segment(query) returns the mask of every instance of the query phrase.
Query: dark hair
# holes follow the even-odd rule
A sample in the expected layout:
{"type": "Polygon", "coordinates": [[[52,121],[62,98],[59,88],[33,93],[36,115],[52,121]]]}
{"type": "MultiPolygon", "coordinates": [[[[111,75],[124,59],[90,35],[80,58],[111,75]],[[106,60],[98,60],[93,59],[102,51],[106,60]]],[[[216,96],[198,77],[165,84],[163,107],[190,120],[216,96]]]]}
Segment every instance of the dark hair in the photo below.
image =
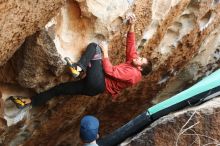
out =
{"type": "Polygon", "coordinates": [[[143,74],[144,76],[149,74],[152,70],[152,63],[148,58],[148,63],[145,63],[141,65],[142,70],[141,72],[142,76],[143,74]]]}

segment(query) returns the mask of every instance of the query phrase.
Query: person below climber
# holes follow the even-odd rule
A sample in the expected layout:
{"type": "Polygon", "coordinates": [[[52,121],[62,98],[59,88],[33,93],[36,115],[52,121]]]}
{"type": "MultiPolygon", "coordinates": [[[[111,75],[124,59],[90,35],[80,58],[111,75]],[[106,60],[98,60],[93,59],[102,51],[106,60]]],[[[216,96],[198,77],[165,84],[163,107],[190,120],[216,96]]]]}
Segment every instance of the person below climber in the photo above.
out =
{"type": "Polygon", "coordinates": [[[84,143],[83,146],[98,146],[97,142],[96,144],[96,139],[100,138],[99,137],[99,133],[98,135],[99,129],[99,121],[96,117],[89,115],[87,115],[83,117],[80,122],[80,137],[83,143],[84,143]]]}
{"type": "Polygon", "coordinates": [[[95,43],[90,43],[87,47],[85,52],[77,63],[73,63],[72,65],[75,69],[76,75],[80,74],[84,72],[87,75],[83,79],[76,81],[69,82],[60,84],[44,92],[38,94],[30,98],[17,96],[10,96],[9,98],[15,103],[17,107],[22,108],[30,104],[33,106],[39,106],[45,103],[52,98],[56,96],[65,95],[83,95],[94,96],[101,93],[105,91],[113,96],[112,100],[114,101],[121,90],[133,85],[137,84],[142,79],[142,75],[146,75],[150,73],[152,69],[152,63],[147,59],[139,56],[135,48],[135,35],[134,31],[135,17],[131,15],[128,20],[129,30],[127,34],[126,55],[126,62],[115,66],[112,65],[109,59],[108,52],[108,45],[102,42],[99,45],[95,43]],[[102,57],[102,51],[103,53],[103,60],[102,57]]]}

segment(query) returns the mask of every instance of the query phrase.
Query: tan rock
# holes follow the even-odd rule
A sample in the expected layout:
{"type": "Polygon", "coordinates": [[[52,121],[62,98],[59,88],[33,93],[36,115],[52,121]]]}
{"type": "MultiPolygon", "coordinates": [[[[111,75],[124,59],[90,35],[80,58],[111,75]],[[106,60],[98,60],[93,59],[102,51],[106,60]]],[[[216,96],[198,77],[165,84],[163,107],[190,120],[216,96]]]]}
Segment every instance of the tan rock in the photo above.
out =
{"type": "MultiPolygon", "coordinates": [[[[55,99],[51,102],[32,113],[31,117],[25,125],[25,130],[19,127],[8,128],[15,133],[9,132],[4,141],[5,145],[19,141],[19,144],[26,145],[76,145],[80,143],[78,135],[78,126],[80,118],[86,114],[95,114],[101,121],[101,135],[108,133],[121,126],[128,121],[151,105],[150,100],[161,94],[163,98],[156,98],[158,102],[183,89],[186,84],[194,82],[199,78],[215,70],[219,65],[219,41],[218,43],[219,34],[220,10],[219,1],[213,0],[207,0],[203,1],[195,0],[171,0],[167,1],[163,0],[158,1],[146,0],[108,1],[100,0],[96,1],[92,0],[67,0],[64,7],[58,12],[58,1],[53,5],[51,1],[44,2],[39,0],[33,7],[32,3],[16,1],[19,7],[14,8],[15,2],[9,1],[1,3],[0,11],[6,11],[1,16],[0,22],[11,21],[0,30],[5,33],[0,33],[4,47],[11,50],[2,49],[4,54],[0,55],[3,63],[11,57],[9,61],[0,68],[0,83],[10,83],[16,86],[19,84],[26,88],[30,88],[38,92],[44,91],[58,84],[71,80],[64,68],[63,58],[69,56],[73,61],[77,61],[89,43],[93,41],[99,42],[101,38],[109,40],[109,52],[112,63],[115,64],[122,63],[125,57],[126,23],[125,16],[127,12],[134,12],[137,18],[137,22],[135,27],[137,46],[143,38],[147,40],[141,53],[142,56],[152,59],[154,66],[154,72],[145,78],[137,86],[126,89],[119,95],[117,103],[111,102],[111,97],[103,94],[95,97],[77,96],[71,97],[63,96],[55,99]],[[35,32],[44,26],[52,16],[55,16],[46,27],[47,32],[40,31],[35,34],[35,32]],[[19,49],[18,47],[27,35],[31,35],[19,49]],[[5,7],[10,2],[12,9],[5,9],[5,7]],[[20,14],[19,17],[13,18],[17,13],[20,14]],[[54,136],[51,140],[51,132],[54,136]],[[19,30],[17,34],[15,30],[19,30]]],[[[2,89],[4,96],[12,94],[18,94],[24,91],[26,96],[29,91],[22,89],[13,92],[14,86],[9,89],[2,89]]],[[[165,142],[162,140],[161,144],[167,144],[165,137],[165,142]]],[[[178,126],[181,127],[180,121],[178,126]]],[[[0,26],[4,26],[2,22],[0,26]]],[[[173,125],[171,127],[178,128],[173,125]]]]}
{"type": "Polygon", "coordinates": [[[38,1],[26,0],[27,1],[17,0],[19,1],[10,0],[8,1],[4,0],[0,2],[0,28],[1,26],[0,33],[0,54],[1,58],[0,61],[0,65],[3,65],[14,53],[17,50],[24,40],[26,36],[28,36],[32,34],[36,31],[43,27],[59,10],[59,9],[62,5],[63,0],[54,0],[46,1],[42,0],[38,1]]]}
{"type": "Polygon", "coordinates": [[[2,98],[2,94],[0,90],[0,135],[5,131],[7,127],[7,123],[5,119],[4,118],[4,112],[3,114],[4,108],[4,102],[2,98]]]}
{"type": "Polygon", "coordinates": [[[23,64],[21,68],[19,70],[18,77],[18,81],[21,86],[28,88],[37,89],[38,91],[43,90],[40,88],[47,88],[52,86],[60,80],[57,79],[62,73],[65,68],[64,64],[65,65],[64,61],[62,61],[61,57],[58,53],[53,42],[46,32],[42,30],[42,31],[38,32],[34,35],[30,37],[27,38],[23,46],[22,46],[24,58],[23,56],[23,64]],[[45,84],[45,86],[41,85],[45,84]]]}

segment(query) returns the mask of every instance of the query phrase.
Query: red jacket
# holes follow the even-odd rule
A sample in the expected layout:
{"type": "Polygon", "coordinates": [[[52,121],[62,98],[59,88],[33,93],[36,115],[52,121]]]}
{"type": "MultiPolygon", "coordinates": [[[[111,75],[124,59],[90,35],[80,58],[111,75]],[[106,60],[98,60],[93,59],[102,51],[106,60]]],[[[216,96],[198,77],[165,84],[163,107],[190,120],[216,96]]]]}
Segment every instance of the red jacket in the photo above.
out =
{"type": "Polygon", "coordinates": [[[123,89],[133,85],[139,82],[140,81],[142,76],[140,71],[135,67],[132,64],[132,59],[138,57],[137,52],[135,48],[135,36],[134,32],[129,32],[127,35],[126,54],[126,62],[115,66],[113,66],[109,60],[109,58],[103,58],[103,66],[105,74],[106,74],[105,77],[106,91],[113,96],[113,98],[123,89]]]}

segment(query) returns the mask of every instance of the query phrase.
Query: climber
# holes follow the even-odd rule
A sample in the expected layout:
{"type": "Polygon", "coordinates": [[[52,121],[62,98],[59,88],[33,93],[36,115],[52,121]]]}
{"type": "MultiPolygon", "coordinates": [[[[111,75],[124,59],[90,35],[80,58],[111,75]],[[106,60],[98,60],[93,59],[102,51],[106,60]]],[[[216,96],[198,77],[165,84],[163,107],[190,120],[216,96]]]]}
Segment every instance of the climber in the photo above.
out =
{"type": "Polygon", "coordinates": [[[94,96],[101,93],[105,91],[113,96],[112,101],[115,101],[117,96],[121,90],[138,83],[140,80],[141,82],[142,75],[146,75],[150,73],[152,69],[152,63],[148,59],[138,56],[137,52],[135,48],[135,34],[134,32],[135,16],[130,16],[128,20],[128,25],[129,27],[127,36],[126,53],[126,62],[115,66],[113,66],[109,60],[108,53],[108,47],[107,43],[101,42],[99,45],[94,43],[89,44],[85,52],[77,63],[73,63],[72,66],[74,69],[72,72],[74,77],[76,77],[83,73],[87,75],[83,79],[76,81],[69,82],[58,85],[46,91],[36,95],[30,98],[17,96],[11,96],[8,98],[15,103],[18,108],[22,108],[30,104],[33,106],[39,106],[45,103],[52,98],[56,96],[65,95],[83,95],[94,96]],[[103,59],[101,58],[103,53],[103,59]]]}
{"type": "Polygon", "coordinates": [[[80,137],[84,144],[83,146],[98,146],[96,142],[96,139],[100,138],[99,137],[98,133],[99,131],[99,121],[96,117],[88,115],[84,116],[81,120],[80,125],[80,137]]]}

